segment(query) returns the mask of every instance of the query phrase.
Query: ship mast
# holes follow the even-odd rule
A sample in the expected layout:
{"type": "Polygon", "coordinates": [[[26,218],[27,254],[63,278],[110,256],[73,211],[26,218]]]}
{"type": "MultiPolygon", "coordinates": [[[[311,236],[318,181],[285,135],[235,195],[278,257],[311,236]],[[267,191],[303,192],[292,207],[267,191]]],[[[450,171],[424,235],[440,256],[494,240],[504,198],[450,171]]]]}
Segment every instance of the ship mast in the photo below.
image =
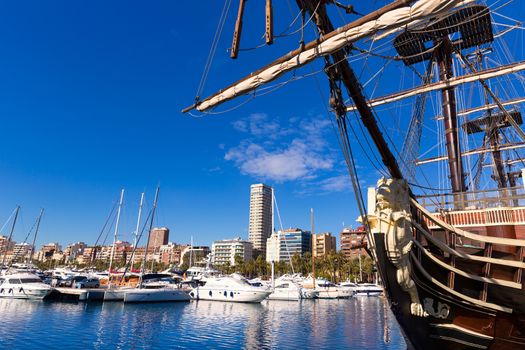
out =
{"type": "MultiPolygon", "coordinates": [[[[362,120],[378,150],[386,167],[393,178],[401,179],[403,177],[398,164],[379,128],[374,115],[365,98],[360,84],[354,72],[346,59],[346,47],[331,54],[330,57],[335,64],[330,64],[328,56],[324,56],[329,68],[328,71],[332,93],[331,104],[338,118],[346,118],[346,109],[343,103],[342,93],[339,89],[335,89],[335,82],[338,80],[342,82],[351,98],[352,98],[362,120]]],[[[314,18],[320,37],[322,37],[334,31],[334,27],[326,12],[326,8],[323,0],[297,0],[297,4],[302,11],[306,11],[314,18]]]]}
{"type": "MultiPolygon", "coordinates": [[[[456,102],[454,87],[448,87],[441,90],[445,132],[446,144],[451,184],[454,197],[454,205],[458,210],[464,206],[464,193],[466,189],[464,179],[464,175],[459,138],[456,102]]],[[[448,36],[443,36],[436,41],[436,46],[435,57],[438,64],[440,80],[444,81],[453,77],[452,62],[452,46],[448,36]]]]}
{"type": "MultiPolygon", "coordinates": [[[[443,83],[454,80],[452,61],[453,52],[461,55],[461,51],[472,47],[476,47],[493,41],[490,13],[487,7],[479,5],[471,5],[462,8],[439,20],[414,30],[408,29],[396,37],[393,45],[407,66],[428,60],[434,60],[438,66],[440,83],[445,84],[441,88],[441,96],[448,164],[453,197],[453,203],[454,209],[463,209],[466,205],[466,190],[459,137],[459,127],[457,117],[457,110],[454,86],[443,83]],[[428,43],[432,45],[431,49],[427,49],[428,43]]],[[[476,129],[467,125],[462,125],[467,131],[476,129]]]]}

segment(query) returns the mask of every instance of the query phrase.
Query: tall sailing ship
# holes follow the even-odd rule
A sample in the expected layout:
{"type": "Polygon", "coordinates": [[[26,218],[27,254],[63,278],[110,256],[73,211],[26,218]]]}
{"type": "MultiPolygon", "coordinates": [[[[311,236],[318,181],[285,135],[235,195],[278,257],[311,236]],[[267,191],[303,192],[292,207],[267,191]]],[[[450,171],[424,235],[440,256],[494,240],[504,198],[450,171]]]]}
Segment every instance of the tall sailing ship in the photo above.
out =
{"type": "MultiPolygon", "coordinates": [[[[523,57],[523,25],[513,17],[524,10],[520,1],[398,0],[363,15],[359,9],[360,3],[346,5],[334,0],[296,0],[301,20],[301,36],[306,26],[314,25],[318,36],[314,41],[301,43],[298,48],[237,82],[204,99],[197,98],[194,104],[184,110],[206,112],[225,102],[249,93],[316,60],[323,62],[330,93],[330,108],[335,117],[341,144],[363,223],[367,231],[367,244],[380,272],[391,308],[404,333],[409,347],[423,349],[525,349],[525,288],[523,272],[525,265],[525,163],[521,155],[525,142],[520,108],[525,101],[525,80],[521,73],[525,68],[523,57]],[[354,156],[363,153],[383,176],[374,189],[362,190],[354,156]],[[328,15],[335,11],[344,12],[349,21],[336,29],[328,15]],[[438,138],[433,140],[422,133],[430,129],[438,138]],[[380,97],[371,98],[378,90],[389,92],[380,97]],[[397,124],[396,133],[389,134],[397,124]]],[[[245,0],[240,0],[231,53],[235,59],[239,53],[245,0]]],[[[273,43],[273,5],[271,0],[266,0],[266,44],[273,43]]]]}

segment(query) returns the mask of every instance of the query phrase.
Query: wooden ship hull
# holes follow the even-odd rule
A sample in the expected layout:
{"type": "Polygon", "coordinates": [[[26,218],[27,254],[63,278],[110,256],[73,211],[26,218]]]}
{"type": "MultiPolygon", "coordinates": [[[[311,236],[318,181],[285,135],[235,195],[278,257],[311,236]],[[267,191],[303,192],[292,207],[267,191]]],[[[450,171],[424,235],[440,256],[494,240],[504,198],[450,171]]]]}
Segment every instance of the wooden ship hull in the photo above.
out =
{"type": "Polygon", "coordinates": [[[525,222],[518,217],[513,217],[509,213],[522,213],[525,207],[488,209],[484,211],[487,222],[481,226],[479,210],[465,210],[448,213],[431,213],[411,198],[412,219],[411,230],[414,240],[408,256],[412,279],[425,315],[414,315],[411,309],[412,300],[409,293],[400,285],[398,278],[399,267],[388,258],[387,235],[392,233],[390,228],[382,232],[371,233],[368,238],[369,248],[376,261],[391,309],[403,331],[409,348],[422,349],[525,349],[525,285],[523,278],[525,240],[515,238],[517,232],[522,236],[525,222]],[[462,221],[453,226],[442,219],[454,217],[462,221]],[[508,215],[501,215],[503,210],[508,215]],[[467,219],[476,218],[475,222],[467,219]]]}

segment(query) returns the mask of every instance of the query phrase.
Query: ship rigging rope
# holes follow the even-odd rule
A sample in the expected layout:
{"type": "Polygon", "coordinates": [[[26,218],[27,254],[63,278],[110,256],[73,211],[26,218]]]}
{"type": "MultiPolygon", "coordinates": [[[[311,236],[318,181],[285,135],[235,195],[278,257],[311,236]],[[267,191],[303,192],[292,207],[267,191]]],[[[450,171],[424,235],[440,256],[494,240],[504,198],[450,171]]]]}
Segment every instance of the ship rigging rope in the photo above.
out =
{"type": "Polygon", "coordinates": [[[344,155],[354,191],[359,212],[361,216],[363,225],[368,229],[368,223],[367,214],[365,210],[365,202],[363,196],[355,162],[355,159],[352,151],[351,144],[348,133],[347,124],[347,120],[346,115],[342,115],[337,117],[337,122],[340,134],[341,139],[344,145],[343,150],[344,155]]]}
{"type": "MultiPolygon", "coordinates": [[[[359,49],[357,47],[357,51],[360,51],[360,55],[362,54],[366,55],[362,70],[360,75],[362,75],[364,71],[367,62],[370,55],[374,55],[387,60],[386,65],[394,60],[389,59],[394,56],[386,56],[375,54],[372,50],[375,40],[373,39],[370,46],[369,50],[359,49]]],[[[379,172],[384,176],[386,174],[378,168],[370,158],[368,152],[365,151],[358,137],[355,132],[354,128],[351,129],[363,152],[370,163],[379,172]]],[[[358,124],[366,142],[378,164],[382,164],[377,158],[375,152],[373,152],[372,148],[364,132],[363,127],[358,120],[358,124]]],[[[426,189],[436,191],[440,191],[442,190],[430,187],[430,182],[426,175],[423,172],[422,175],[428,186],[418,185],[416,186],[422,190],[426,189]]],[[[376,118],[379,124],[385,132],[386,135],[395,152],[399,156],[399,152],[395,146],[389,134],[385,129],[380,119],[376,118]]],[[[424,77],[413,67],[409,66],[412,71],[423,80],[424,77]]],[[[403,166],[407,167],[406,161],[401,157],[398,157],[403,164],[403,166]]],[[[428,50],[434,50],[437,46],[428,50]]],[[[409,183],[413,185],[417,185],[413,182],[409,183]]],[[[379,46],[383,46],[386,44],[384,43],[379,46]]],[[[377,81],[376,86],[377,87],[379,82],[377,81]]],[[[425,195],[428,194],[423,191],[425,195]]],[[[437,44],[441,46],[441,43],[437,44]]],[[[437,204],[437,202],[433,204],[437,204]]]]}
{"type": "MultiPolygon", "coordinates": [[[[314,17],[321,2],[319,2],[311,16],[310,16],[306,22],[304,22],[304,18],[303,11],[300,11],[298,14],[286,29],[281,32],[282,33],[274,36],[274,40],[276,38],[280,38],[292,36],[300,32],[301,32],[301,42],[304,42],[303,38],[304,34],[304,28],[311,22],[314,17]],[[300,27],[294,31],[290,33],[286,33],[296,22],[298,18],[302,18],[302,23],[300,27]]],[[[260,44],[253,47],[241,48],[240,47],[239,51],[251,51],[259,49],[269,45],[264,42],[260,44]]],[[[264,33],[261,37],[261,39],[264,39],[265,35],[264,33]]]]}
{"type": "Polygon", "coordinates": [[[416,34],[421,34],[436,33],[434,32],[458,27],[462,25],[470,22],[479,18],[480,18],[490,12],[498,10],[508,5],[515,0],[510,0],[502,4],[497,7],[495,6],[502,0],[498,0],[489,6],[487,4],[488,11],[482,11],[475,15],[470,16],[463,21],[454,23],[454,24],[446,27],[442,27],[433,30],[425,29],[443,20],[443,17],[439,17],[434,20],[429,22],[425,24],[424,28],[420,29],[407,29],[408,32],[416,34]]]}
{"type": "MultiPolygon", "coordinates": [[[[132,263],[134,262],[135,256],[136,251],[141,238],[147,225],[151,215],[152,215],[152,209],[151,209],[148,214],[143,224],[142,230],[141,230],[139,235],[137,237],[136,241],[135,246],[132,251],[128,261],[126,263],[125,269],[121,277],[120,276],[119,284],[121,284],[130,266],[132,270],[133,268],[132,263]]],[[[147,246],[146,249],[147,251],[147,246]]]]}
{"type": "Polygon", "coordinates": [[[109,225],[107,229],[106,234],[102,243],[101,246],[105,246],[106,244],[106,242],[111,230],[111,227],[113,227],[116,221],[117,215],[114,215],[110,225],[109,225]]]}
{"type": "Polygon", "coordinates": [[[199,85],[197,89],[196,100],[199,100],[204,88],[216,51],[226,20],[231,4],[232,0],[227,0],[224,4],[219,20],[214,37],[211,44],[209,53],[204,68],[199,85]]]}
{"type": "Polygon", "coordinates": [[[6,226],[11,220],[15,214],[17,210],[17,208],[15,208],[9,217],[5,222],[1,228],[0,229],[0,234],[3,231],[6,226]]]}
{"type": "Polygon", "coordinates": [[[106,229],[107,226],[110,220],[111,219],[116,208],[118,203],[119,202],[115,201],[113,206],[100,232],[94,245],[96,247],[98,244],[101,237],[106,229]]]}
{"type": "Polygon", "coordinates": [[[320,69],[312,72],[297,76],[295,71],[291,72],[292,77],[286,81],[271,85],[266,85],[254,90],[246,95],[250,95],[250,98],[249,98],[235,106],[229,109],[216,112],[214,112],[215,107],[209,110],[200,112],[203,114],[199,115],[189,112],[188,113],[189,115],[196,119],[205,117],[207,115],[217,115],[224,114],[230,112],[239,108],[253,99],[257,97],[263,96],[271,93],[281,88],[289,83],[322,73],[323,73],[328,69],[334,66],[347,59],[348,59],[348,55],[345,55],[343,59],[320,69]]]}
{"type": "MultiPolygon", "coordinates": [[[[284,229],[280,214],[280,213],[276,198],[274,193],[273,198],[273,202],[275,205],[278,218],[281,229],[281,233],[282,231],[284,234],[284,229]]],[[[290,253],[290,249],[288,247],[287,239],[284,239],[285,247],[293,274],[295,274],[295,273],[292,260],[290,253]]]]}
{"type": "MultiPolygon", "coordinates": [[[[31,233],[37,224],[39,219],[37,216],[37,218],[31,227],[23,241],[22,244],[23,245],[26,243],[31,233]]],[[[13,258],[12,258],[8,267],[8,271],[9,270],[18,257],[21,251],[21,249],[18,249],[15,254],[13,258]]],[[[32,249],[34,249],[33,247],[32,249]]]]}

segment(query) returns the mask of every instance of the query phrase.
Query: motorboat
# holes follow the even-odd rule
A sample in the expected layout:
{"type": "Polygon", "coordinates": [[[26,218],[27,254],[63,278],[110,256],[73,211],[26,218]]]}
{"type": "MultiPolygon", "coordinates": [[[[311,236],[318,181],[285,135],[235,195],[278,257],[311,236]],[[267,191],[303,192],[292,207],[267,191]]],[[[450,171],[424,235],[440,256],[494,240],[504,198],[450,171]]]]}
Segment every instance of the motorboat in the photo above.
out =
{"type": "Polygon", "coordinates": [[[312,289],[302,288],[301,292],[302,296],[302,299],[315,299],[319,298],[319,291],[312,289]]]}
{"type": "Polygon", "coordinates": [[[298,284],[292,281],[288,280],[283,280],[277,279],[273,288],[273,291],[268,297],[269,300],[278,300],[297,301],[302,299],[302,292],[303,288],[298,284]]]}
{"type": "Polygon", "coordinates": [[[42,299],[52,292],[53,288],[43,282],[37,275],[28,273],[13,273],[0,276],[0,298],[30,299],[42,299]]]}
{"type": "Polygon", "coordinates": [[[347,290],[353,295],[354,295],[358,287],[358,284],[347,280],[348,281],[346,281],[339,283],[339,287],[343,289],[347,290]]]}
{"type": "Polygon", "coordinates": [[[355,295],[358,296],[378,296],[382,294],[384,289],[380,286],[376,284],[368,283],[361,283],[359,284],[358,284],[355,290],[355,295]]]}
{"type": "Polygon", "coordinates": [[[209,267],[202,267],[195,266],[188,268],[184,274],[186,279],[190,280],[199,281],[205,282],[208,278],[215,276],[219,276],[220,272],[219,271],[209,267]]]}
{"type": "Polygon", "coordinates": [[[345,288],[342,288],[327,280],[322,278],[315,278],[315,290],[312,285],[314,285],[312,275],[303,280],[302,285],[306,289],[309,287],[316,291],[318,293],[317,298],[322,299],[339,299],[350,298],[353,293],[345,288]]]}
{"type": "Polygon", "coordinates": [[[319,293],[318,298],[321,299],[341,299],[350,298],[353,293],[346,289],[339,287],[333,283],[327,280],[323,279],[316,279],[316,289],[319,293]]]}
{"type": "Polygon", "coordinates": [[[301,299],[316,299],[319,295],[319,291],[316,290],[313,285],[313,281],[310,276],[306,279],[300,274],[294,274],[292,275],[286,274],[279,277],[279,281],[291,281],[301,287],[301,299]],[[310,277],[310,284],[304,282],[310,277]]]}
{"type": "Polygon", "coordinates": [[[252,286],[245,278],[238,274],[231,274],[233,275],[218,277],[208,277],[205,285],[195,288],[190,292],[190,296],[194,299],[199,300],[209,300],[233,302],[249,302],[258,303],[265,299],[272,293],[271,289],[264,287],[252,286]]]}

